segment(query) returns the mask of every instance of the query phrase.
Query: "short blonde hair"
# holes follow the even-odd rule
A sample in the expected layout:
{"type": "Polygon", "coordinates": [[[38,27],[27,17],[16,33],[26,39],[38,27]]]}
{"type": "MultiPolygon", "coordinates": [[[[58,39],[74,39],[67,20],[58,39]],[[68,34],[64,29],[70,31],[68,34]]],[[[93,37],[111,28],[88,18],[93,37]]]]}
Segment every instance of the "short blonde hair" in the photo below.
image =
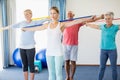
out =
{"type": "Polygon", "coordinates": [[[107,12],[106,11],[105,16],[111,16],[109,17],[114,18],[114,13],[112,12],[107,12]]]}
{"type": "Polygon", "coordinates": [[[27,9],[23,12],[28,12],[32,14],[32,10],[31,9],[27,9]]]}

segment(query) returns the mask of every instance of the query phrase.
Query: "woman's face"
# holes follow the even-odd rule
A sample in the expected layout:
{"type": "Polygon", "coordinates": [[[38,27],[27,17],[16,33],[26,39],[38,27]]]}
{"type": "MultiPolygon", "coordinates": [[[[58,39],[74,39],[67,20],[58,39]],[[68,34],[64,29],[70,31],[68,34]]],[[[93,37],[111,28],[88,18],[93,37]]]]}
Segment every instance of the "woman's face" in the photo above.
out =
{"type": "Polygon", "coordinates": [[[24,11],[24,15],[26,19],[27,20],[31,20],[32,17],[32,13],[30,11],[26,11],[25,13],[24,11]]]}
{"type": "Polygon", "coordinates": [[[59,18],[59,13],[57,13],[57,11],[53,9],[51,9],[50,12],[50,18],[53,20],[58,20],[59,18]]]}
{"type": "Polygon", "coordinates": [[[111,25],[113,20],[114,19],[110,16],[109,15],[105,16],[105,21],[107,25],[111,25]]]}

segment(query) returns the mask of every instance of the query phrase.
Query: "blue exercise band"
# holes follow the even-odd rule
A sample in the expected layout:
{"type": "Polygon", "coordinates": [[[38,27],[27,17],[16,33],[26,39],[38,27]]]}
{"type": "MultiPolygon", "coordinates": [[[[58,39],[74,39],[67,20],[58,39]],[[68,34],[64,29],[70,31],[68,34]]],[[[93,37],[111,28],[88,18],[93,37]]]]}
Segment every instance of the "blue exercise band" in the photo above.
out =
{"type": "MultiPolygon", "coordinates": [[[[88,18],[93,16],[83,16],[85,17],[81,17],[70,19],[73,20],[84,18],[88,18]]],[[[27,26],[23,28],[27,28],[39,26],[44,25],[42,24],[36,24],[38,25],[27,26]]],[[[60,20],[59,22],[62,22],[71,21],[68,19],[64,20],[60,20]]]]}
{"type": "MultiPolygon", "coordinates": [[[[85,17],[81,17],[70,19],[73,20],[84,18],[88,18],[93,16],[83,16],[85,17]]],[[[62,22],[71,21],[68,19],[64,20],[59,21],[62,22]]]]}

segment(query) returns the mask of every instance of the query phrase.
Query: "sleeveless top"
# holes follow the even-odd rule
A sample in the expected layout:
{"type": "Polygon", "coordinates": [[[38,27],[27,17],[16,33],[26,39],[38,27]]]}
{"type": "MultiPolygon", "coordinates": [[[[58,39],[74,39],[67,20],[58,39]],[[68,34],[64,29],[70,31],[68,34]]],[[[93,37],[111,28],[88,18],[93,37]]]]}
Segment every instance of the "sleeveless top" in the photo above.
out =
{"type": "Polygon", "coordinates": [[[62,45],[61,41],[62,33],[60,29],[60,21],[57,26],[55,28],[51,29],[50,26],[51,23],[48,24],[47,33],[47,48],[46,51],[47,49],[46,54],[48,56],[63,56],[63,52],[62,45]]]}

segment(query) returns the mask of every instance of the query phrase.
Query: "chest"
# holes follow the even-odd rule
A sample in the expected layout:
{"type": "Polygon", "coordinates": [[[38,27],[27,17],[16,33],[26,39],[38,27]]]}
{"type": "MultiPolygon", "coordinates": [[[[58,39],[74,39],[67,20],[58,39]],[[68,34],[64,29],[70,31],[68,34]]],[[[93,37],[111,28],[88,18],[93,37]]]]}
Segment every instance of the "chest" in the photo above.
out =
{"type": "Polygon", "coordinates": [[[117,31],[113,29],[104,29],[106,30],[102,30],[102,35],[108,37],[114,37],[116,35],[117,31]]]}

